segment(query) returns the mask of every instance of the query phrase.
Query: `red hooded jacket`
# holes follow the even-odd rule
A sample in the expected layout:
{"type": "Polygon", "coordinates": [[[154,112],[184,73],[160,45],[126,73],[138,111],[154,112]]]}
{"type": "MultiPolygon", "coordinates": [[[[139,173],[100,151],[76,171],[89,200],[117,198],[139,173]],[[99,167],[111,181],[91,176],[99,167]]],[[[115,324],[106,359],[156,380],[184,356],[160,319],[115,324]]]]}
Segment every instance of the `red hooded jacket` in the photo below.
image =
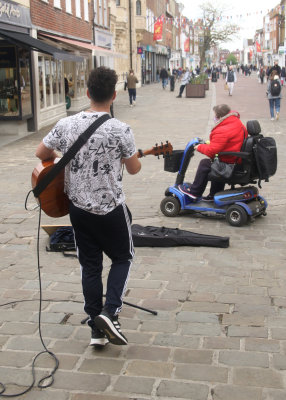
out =
{"type": "MultiPolygon", "coordinates": [[[[238,112],[232,111],[218,121],[218,122],[212,130],[210,134],[210,144],[201,144],[197,147],[197,151],[201,152],[212,159],[220,152],[232,151],[233,152],[239,152],[242,146],[244,138],[248,135],[245,127],[240,120],[240,116],[238,112]]],[[[221,156],[220,160],[227,163],[233,163],[237,161],[236,157],[230,156],[221,156]]]]}

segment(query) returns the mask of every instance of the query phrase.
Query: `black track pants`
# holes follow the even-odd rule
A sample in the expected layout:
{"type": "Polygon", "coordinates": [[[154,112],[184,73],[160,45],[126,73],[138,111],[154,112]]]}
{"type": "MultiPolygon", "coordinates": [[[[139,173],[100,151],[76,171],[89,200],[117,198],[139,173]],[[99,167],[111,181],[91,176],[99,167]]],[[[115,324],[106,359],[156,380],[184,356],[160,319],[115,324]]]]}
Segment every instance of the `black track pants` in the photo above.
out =
{"type": "Polygon", "coordinates": [[[103,258],[103,252],[110,258],[112,262],[107,281],[107,285],[105,306],[112,315],[116,315],[121,310],[123,298],[126,288],[134,252],[131,231],[131,216],[130,212],[125,204],[120,205],[108,214],[104,215],[99,215],[93,214],[76,207],[71,202],[70,207],[70,219],[74,230],[79,262],[81,267],[83,293],[85,301],[84,310],[90,316],[91,321],[102,311],[103,303],[103,287],[102,280],[103,258]]]}

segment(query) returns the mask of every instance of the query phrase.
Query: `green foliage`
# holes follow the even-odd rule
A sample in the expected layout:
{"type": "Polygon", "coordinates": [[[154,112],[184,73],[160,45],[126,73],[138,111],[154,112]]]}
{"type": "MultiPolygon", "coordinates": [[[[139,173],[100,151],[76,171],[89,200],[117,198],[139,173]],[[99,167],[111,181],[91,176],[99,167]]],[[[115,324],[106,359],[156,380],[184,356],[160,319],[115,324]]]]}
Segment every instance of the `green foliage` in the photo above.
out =
{"type": "Polygon", "coordinates": [[[197,76],[190,79],[190,84],[204,84],[207,78],[207,75],[205,74],[201,74],[197,76]]]}
{"type": "Polygon", "coordinates": [[[235,56],[233,55],[235,54],[231,54],[227,57],[226,62],[226,64],[229,65],[235,65],[237,64],[237,60],[235,56]]]}

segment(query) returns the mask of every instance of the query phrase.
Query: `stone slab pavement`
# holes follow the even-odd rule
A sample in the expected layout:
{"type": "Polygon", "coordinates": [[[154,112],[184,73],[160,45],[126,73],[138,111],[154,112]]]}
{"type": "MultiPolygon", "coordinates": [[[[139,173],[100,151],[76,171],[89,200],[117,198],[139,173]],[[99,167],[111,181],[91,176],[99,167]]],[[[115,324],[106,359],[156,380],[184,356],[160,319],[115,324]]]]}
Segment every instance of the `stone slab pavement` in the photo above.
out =
{"type": "MultiPolygon", "coordinates": [[[[138,148],[147,149],[162,141],[169,140],[176,149],[183,149],[189,140],[196,136],[207,138],[213,122],[212,106],[225,101],[241,113],[242,120],[259,119],[264,135],[272,135],[277,141],[279,162],[277,174],[260,190],[269,203],[268,214],[241,228],[230,227],[222,217],[183,213],[173,219],[161,215],[160,205],[165,189],[175,181],[175,174],[164,172],[163,159],[150,156],[142,159],[142,171],[136,176],[124,175],[124,187],[128,204],[133,214],[133,222],[143,225],[174,227],[200,233],[226,236],[230,237],[230,247],[226,249],[205,247],[137,248],[125,301],[157,311],[157,316],[125,304],[121,316],[122,328],[129,340],[129,345],[120,347],[109,344],[101,352],[88,346],[90,333],[88,327],[81,324],[84,317],[79,265],[76,259],[45,251],[48,235],[41,229],[39,242],[42,290],[41,334],[47,348],[56,354],[60,362],[53,385],[43,390],[36,387],[20,398],[28,400],[125,400],[130,399],[249,400],[286,400],[286,266],[285,233],[286,189],[285,180],[286,116],[285,97],[282,101],[280,121],[271,122],[264,86],[258,83],[256,75],[246,78],[240,75],[232,98],[223,90],[223,80],[210,84],[210,89],[203,99],[176,98],[178,87],[172,92],[162,89],[160,83],[139,88],[136,107],[129,109],[127,92],[119,92],[115,105],[115,115],[133,128],[138,148]]],[[[1,173],[0,180],[0,381],[7,386],[7,394],[19,393],[32,382],[31,369],[32,360],[43,348],[38,330],[39,312],[39,287],[37,265],[37,244],[38,210],[30,210],[35,204],[31,196],[28,201],[29,212],[23,206],[30,187],[31,173],[37,162],[33,152],[48,128],[38,133],[1,147],[0,152],[1,173]]],[[[36,361],[36,382],[54,367],[52,359],[45,353],[36,361]]],[[[52,219],[43,214],[41,224],[56,225],[69,224],[68,217],[52,219]]],[[[197,154],[190,164],[186,180],[190,182],[201,156],[197,154]]],[[[104,281],[108,273],[109,259],[104,259],[104,281]]]]}

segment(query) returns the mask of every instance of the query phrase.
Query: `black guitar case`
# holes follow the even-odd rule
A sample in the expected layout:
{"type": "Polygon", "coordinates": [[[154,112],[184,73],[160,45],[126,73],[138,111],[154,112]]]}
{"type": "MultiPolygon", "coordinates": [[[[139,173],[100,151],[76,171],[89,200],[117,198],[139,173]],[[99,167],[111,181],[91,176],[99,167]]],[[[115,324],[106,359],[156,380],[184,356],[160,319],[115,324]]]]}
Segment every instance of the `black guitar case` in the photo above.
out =
{"type": "MultiPolygon", "coordinates": [[[[183,230],[172,228],[148,226],[144,226],[133,224],[131,228],[133,241],[135,247],[165,247],[188,246],[200,246],[225,248],[229,247],[229,237],[225,237],[195,233],[183,230]]],[[[54,251],[63,252],[76,250],[74,240],[74,234],[71,226],[61,226],[50,236],[49,245],[47,247],[47,251],[54,251]]]]}
{"type": "Polygon", "coordinates": [[[199,246],[214,247],[225,248],[229,247],[229,237],[216,236],[212,235],[200,234],[174,228],[147,226],[144,227],[140,225],[134,224],[132,226],[132,234],[133,242],[135,247],[165,247],[188,246],[199,246]]]}

